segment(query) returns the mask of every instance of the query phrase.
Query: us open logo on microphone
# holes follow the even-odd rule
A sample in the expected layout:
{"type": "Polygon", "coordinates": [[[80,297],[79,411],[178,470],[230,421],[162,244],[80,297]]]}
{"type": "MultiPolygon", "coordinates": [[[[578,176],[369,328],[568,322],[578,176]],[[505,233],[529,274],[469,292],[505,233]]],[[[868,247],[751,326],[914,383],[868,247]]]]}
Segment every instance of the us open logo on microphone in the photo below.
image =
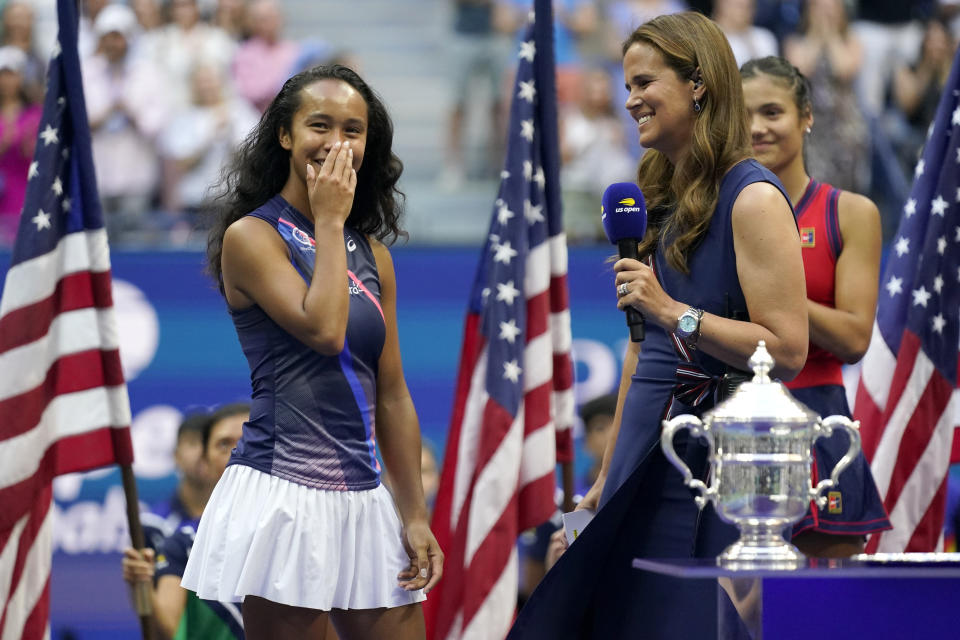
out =
{"type": "Polygon", "coordinates": [[[637,207],[635,199],[628,196],[617,203],[624,206],[615,208],[615,213],[637,213],[643,211],[643,207],[637,207]]]}

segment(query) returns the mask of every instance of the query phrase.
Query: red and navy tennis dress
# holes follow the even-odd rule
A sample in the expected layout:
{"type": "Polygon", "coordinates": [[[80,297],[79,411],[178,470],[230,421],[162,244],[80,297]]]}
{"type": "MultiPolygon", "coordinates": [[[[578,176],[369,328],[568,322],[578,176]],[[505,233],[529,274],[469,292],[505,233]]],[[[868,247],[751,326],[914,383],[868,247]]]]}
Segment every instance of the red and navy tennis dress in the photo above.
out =
{"type": "MultiPolygon", "coordinates": [[[[838,202],[841,190],[812,179],[795,209],[801,241],[808,299],[827,307],[835,308],[835,275],[836,263],[843,247],[838,218],[838,202]]],[[[891,528],[867,461],[862,452],[839,477],[839,486],[827,491],[828,505],[823,509],[809,509],[805,517],[793,527],[793,535],[809,529],[833,534],[862,535],[891,528]]],[[[842,375],[842,361],[833,354],[811,342],[805,366],[795,379],[785,385],[795,397],[823,417],[834,415],[850,416],[842,375]]],[[[813,483],[826,478],[836,463],[848,450],[847,434],[838,432],[827,438],[819,438],[814,446],[813,483]]]]}

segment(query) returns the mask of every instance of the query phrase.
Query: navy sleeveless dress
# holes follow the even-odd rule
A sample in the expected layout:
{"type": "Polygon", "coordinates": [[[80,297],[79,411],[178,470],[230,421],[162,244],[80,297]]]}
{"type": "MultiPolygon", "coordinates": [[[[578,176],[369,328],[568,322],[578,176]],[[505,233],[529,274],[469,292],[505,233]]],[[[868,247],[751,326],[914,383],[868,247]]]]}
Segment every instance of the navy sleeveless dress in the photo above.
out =
{"type": "MultiPolygon", "coordinates": [[[[403,546],[401,524],[394,501],[381,481],[375,441],[378,366],[386,335],[375,257],[366,235],[344,227],[347,278],[342,283],[349,293],[349,311],[343,350],[333,356],[314,351],[282,328],[258,305],[231,311],[237,334],[250,368],[252,394],[250,418],[243,426],[243,434],[206,506],[181,584],[207,601],[236,602],[251,594],[285,605],[328,611],[332,609],[373,609],[402,606],[426,599],[422,591],[406,592],[396,583],[396,575],[410,564],[403,546]]],[[[316,250],[312,222],[278,194],[249,215],[266,221],[284,241],[291,264],[308,284],[313,276],[316,250]]]]}
{"type": "MultiPolygon", "coordinates": [[[[689,638],[716,637],[717,589],[716,580],[681,580],[632,569],[631,562],[634,557],[657,558],[713,557],[739,537],[736,528],[720,520],[711,506],[699,511],[679,472],[664,457],[659,442],[662,421],[667,415],[702,414],[714,405],[712,386],[727,370],[723,363],[699,351],[689,352],[691,363],[680,355],[669,332],[650,323],[625,401],[620,431],[597,515],[544,579],[520,613],[509,637],[516,640],[556,638],[689,638]],[[707,384],[677,374],[679,367],[704,371],[712,378],[707,384]]],[[[654,268],[666,293],[676,300],[719,316],[734,317],[747,311],[736,268],[731,219],[733,205],[740,192],[751,183],[767,182],[776,186],[790,203],[775,175],[750,158],[734,166],[722,180],[717,204],[707,232],[688,260],[689,275],[670,268],[661,249],[656,252],[654,268]]],[[[707,445],[682,433],[675,439],[675,449],[697,478],[707,479],[707,445]]],[[[721,612],[735,625],[739,624],[728,600],[721,612]]]]}
{"type": "MultiPolygon", "coordinates": [[[[326,490],[366,490],[379,486],[380,471],[375,444],[375,412],[377,368],[385,337],[385,326],[379,302],[380,287],[373,251],[364,235],[348,228],[344,230],[349,282],[344,283],[350,292],[349,320],[342,353],[328,357],[310,349],[278,325],[257,305],[230,312],[251,371],[252,397],[250,419],[244,426],[243,435],[228,464],[242,464],[299,484],[326,490]]],[[[311,222],[278,195],[249,215],[269,222],[286,242],[291,262],[308,284],[313,274],[315,251],[311,222]]]]}

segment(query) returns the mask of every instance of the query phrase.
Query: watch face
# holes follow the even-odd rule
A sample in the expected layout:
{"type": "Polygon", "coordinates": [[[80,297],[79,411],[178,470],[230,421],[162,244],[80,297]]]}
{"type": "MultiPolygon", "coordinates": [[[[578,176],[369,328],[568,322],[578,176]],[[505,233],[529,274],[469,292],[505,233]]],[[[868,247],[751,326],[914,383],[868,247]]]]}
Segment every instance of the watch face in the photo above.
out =
{"type": "Polygon", "coordinates": [[[691,315],[684,315],[679,318],[678,325],[678,331],[686,335],[692,334],[696,328],[698,323],[698,319],[691,315]]]}

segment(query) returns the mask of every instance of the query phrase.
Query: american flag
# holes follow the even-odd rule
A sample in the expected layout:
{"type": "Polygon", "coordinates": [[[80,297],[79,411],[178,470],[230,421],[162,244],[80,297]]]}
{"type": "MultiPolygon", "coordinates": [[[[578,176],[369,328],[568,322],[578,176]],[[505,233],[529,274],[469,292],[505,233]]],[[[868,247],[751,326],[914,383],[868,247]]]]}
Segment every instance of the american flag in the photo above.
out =
{"type": "Polygon", "coordinates": [[[960,183],[960,55],[958,51],[921,159],[916,166],[914,182],[882,276],[877,315],[870,346],[865,356],[855,404],[855,417],[861,421],[863,447],[894,529],[872,536],[867,552],[933,551],[942,549],[947,476],[960,401],[958,394],[958,348],[960,337],[960,183]]]}
{"type": "Polygon", "coordinates": [[[453,638],[504,638],[512,622],[518,589],[517,535],[547,520],[554,511],[555,468],[558,461],[572,460],[571,427],[574,415],[570,325],[568,304],[566,240],[562,230],[558,177],[559,162],[554,72],[551,0],[537,0],[520,47],[511,110],[505,165],[485,247],[481,256],[468,311],[454,407],[432,526],[446,557],[444,577],[427,602],[428,637],[438,640],[453,638]]]}
{"type": "Polygon", "coordinates": [[[58,0],[59,37],[50,61],[44,109],[18,233],[0,305],[0,528],[0,638],[38,639],[49,636],[48,621],[51,556],[52,480],[58,474],[85,470],[117,462],[132,463],[129,402],[120,363],[117,332],[112,309],[109,253],[96,189],[77,47],[77,1],[58,0]]]}

